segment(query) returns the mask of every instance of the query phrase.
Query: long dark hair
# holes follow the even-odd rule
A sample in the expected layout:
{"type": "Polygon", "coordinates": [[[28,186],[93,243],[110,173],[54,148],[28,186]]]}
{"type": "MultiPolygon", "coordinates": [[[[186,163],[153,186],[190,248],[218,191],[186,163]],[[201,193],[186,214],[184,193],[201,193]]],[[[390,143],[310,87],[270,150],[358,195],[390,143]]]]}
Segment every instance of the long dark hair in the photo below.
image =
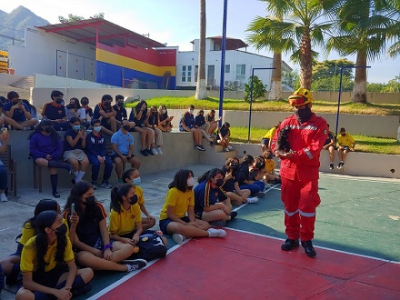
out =
{"type": "MultiPolygon", "coordinates": [[[[54,211],[42,211],[36,218],[36,231],[37,233],[35,242],[36,254],[37,267],[36,271],[43,272],[45,269],[46,264],[44,258],[47,252],[48,246],[48,239],[44,228],[50,228],[59,214],[54,211]]],[[[64,261],[64,254],[66,246],[66,235],[57,236],[57,246],[55,258],[56,262],[60,264],[64,261]]]]}
{"type": "Polygon", "coordinates": [[[147,116],[148,109],[148,105],[146,101],[144,100],[140,100],[136,106],[135,107],[136,114],[138,114],[139,113],[141,108],[144,102],[146,104],[146,108],[143,110],[142,115],[147,116]]]}
{"type": "Polygon", "coordinates": [[[180,169],[175,175],[173,180],[168,186],[169,189],[176,187],[178,190],[182,192],[186,192],[189,188],[187,184],[187,180],[189,176],[189,174],[191,174],[193,178],[194,175],[192,171],[187,169],[180,169]]]}
{"type": "Polygon", "coordinates": [[[122,181],[123,183],[127,183],[126,180],[126,179],[130,179],[131,174],[137,170],[138,169],[132,168],[128,168],[130,169],[126,169],[122,174],[122,181]]]}
{"type": "Polygon", "coordinates": [[[239,164],[239,159],[236,157],[232,157],[228,158],[224,166],[224,169],[227,171],[231,171],[231,166],[230,166],[233,161],[237,162],[238,166],[239,164]]]}
{"type": "Polygon", "coordinates": [[[245,155],[243,158],[241,163],[239,164],[241,165],[246,164],[244,165],[249,165],[253,163],[254,161],[254,157],[251,155],[245,155]]]}
{"type": "Polygon", "coordinates": [[[40,123],[37,124],[35,128],[28,137],[28,141],[29,140],[31,139],[33,135],[37,134],[41,134],[42,130],[43,127],[48,126],[51,130],[50,135],[52,138],[53,142],[58,142],[59,138],[60,140],[61,138],[57,132],[54,128],[51,120],[47,119],[43,119],[40,123]]]}
{"type": "Polygon", "coordinates": [[[127,195],[134,186],[129,183],[125,183],[118,186],[114,186],[112,190],[111,191],[111,197],[110,210],[112,209],[120,214],[121,210],[121,206],[123,201],[123,196],[127,196],[127,195]]]}
{"type": "Polygon", "coordinates": [[[214,168],[206,172],[198,177],[198,183],[200,183],[206,180],[210,181],[213,178],[217,175],[220,174],[224,176],[224,172],[220,169],[218,168],[214,168]]]}
{"type": "Polygon", "coordinates": [[[87,204],[84,213],[80,204],[82,196],[93,186],[88,182],[83,180],[75,184],[72,188],[68,197],[67,202],[64,209],[66,210],[71,207],[71,203],[75,203],[75,210],[79,217],[80,217],[84,216],[88,220],[94,221],[96,215],[95,213],[95,209],[96,203],[88,204],[87,204]]]}
{"type": "Polygon", "coordinates": [[[58,202],[52,199],[41,199],[36,206],[34,212],[34,216],[26,221],[25,220],[24,227],[31,228],[35,228],[36,226],[36,218],[41,212],[46,211],[54,211],[58,212],[58,202]]]}

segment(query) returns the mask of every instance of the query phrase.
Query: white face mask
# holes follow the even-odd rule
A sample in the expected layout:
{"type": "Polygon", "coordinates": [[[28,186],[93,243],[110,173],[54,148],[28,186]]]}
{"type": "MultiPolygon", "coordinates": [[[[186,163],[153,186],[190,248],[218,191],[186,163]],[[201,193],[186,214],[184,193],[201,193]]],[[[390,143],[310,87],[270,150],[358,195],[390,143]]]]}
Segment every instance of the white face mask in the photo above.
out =
{"type": "Polygon", "coordinates": [[[167,112],[164,108],[162,111],[163,115],[164,114],[167,112]]]}
{"type": "Polygon", "coordinates": [[[190,109],[189,108],[189,113],[192,114],[193,114],[194,110],[190,109]]]}
{"type": "Polygon", "coordinates": [[[195,179],[192,177],[188,179],[187,178],[187,183],[188,187],[193,187],[195,183],[195,179]]]}

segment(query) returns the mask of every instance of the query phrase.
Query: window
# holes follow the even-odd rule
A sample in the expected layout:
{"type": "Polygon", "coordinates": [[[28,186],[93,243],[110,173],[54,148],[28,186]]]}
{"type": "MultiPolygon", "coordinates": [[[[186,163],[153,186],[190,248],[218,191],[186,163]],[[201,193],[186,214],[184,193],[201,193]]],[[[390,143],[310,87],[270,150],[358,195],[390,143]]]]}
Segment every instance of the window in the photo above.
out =
{"type": "Polygon", "coordinates": [[[230,73],[230,65],[225,65],[225,73],[230,73]]]}
{"type": "Polygon", "coordinates": [[[198,74],[198,65],[196,65],[195,68],[195,76],[194,81],[197,82],[198,74]]]}
{"type": "Polygon", "coordinates": [[[191,81],[192,76],[191,78],[192,74],[192,66],[188,66],[187,69],[187,82],[191,82],[192,80],[191,81]]]}
{"type": "Polygon", "coordinates": [[[245,79],[246,69],[246,65],[244,64],[239,64],[237,65],[236,66],[236,78],[237,80],[241,79],[245,79]]]}
{"type": "Polygon", "coordinates": [[[186,66],[182,66],[182,82],[186,82],[186,66]]]}

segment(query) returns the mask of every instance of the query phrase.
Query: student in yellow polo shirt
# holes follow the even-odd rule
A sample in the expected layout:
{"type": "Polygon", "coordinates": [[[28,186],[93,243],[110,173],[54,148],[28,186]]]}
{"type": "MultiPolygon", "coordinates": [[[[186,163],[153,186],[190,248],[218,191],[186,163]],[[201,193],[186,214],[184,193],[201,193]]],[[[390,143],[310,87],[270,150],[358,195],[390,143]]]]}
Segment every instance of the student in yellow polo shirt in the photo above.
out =
{"type": "Polygon", "coordinates": [[[355,141],[351,135],[346,132],[345,128],[341,128],[340,130],[340,134],[338,137],[338,145],[339,143],[338,151],[339,163],[337,167],[338,169],[342,169],[344,166],[344,162],[349,151],[354,152],[355,150],[355,141]]]}
{"type": "Polygon", "coordinates": [[[278,122],[275,126],[270,129],[262,139],[261,142],[262,150],[265,151],[270,149],[271,142],[274,136],[277,129],[280,126],[281,122],[278,122]]]}
{"type": "Polygon", "coordinates": [[[25,245],[22,251],[20,267],[23,277],[23,284],[17,292],[16,299],[49,299],[52,295],[57,299],[69,299],[73,296],[87,292],[91,288],[88,284],[93,277],[93,269],[87,268],[78,270],[75,261],[71,242],[66,235],[67,227],[63,221],[62,215],[54,211],[43,211],[36,218],[37,235],[31,238],[25,245]],[[68,272],[65,272],[65,263],[68,268],[68,272]]]}
{"type": "Polygon", "coordinates": [[[265,183],[271,182],[272,181],[274,183],[280,183],[281,181],[280,176],[277,174],[275,174],[275,163],[273,159],[273,154],[271,150],[268,150],[263,152],[263,155],[265,163],[265,167],[266,174],[264,175],[264,179],[265,183]]]}

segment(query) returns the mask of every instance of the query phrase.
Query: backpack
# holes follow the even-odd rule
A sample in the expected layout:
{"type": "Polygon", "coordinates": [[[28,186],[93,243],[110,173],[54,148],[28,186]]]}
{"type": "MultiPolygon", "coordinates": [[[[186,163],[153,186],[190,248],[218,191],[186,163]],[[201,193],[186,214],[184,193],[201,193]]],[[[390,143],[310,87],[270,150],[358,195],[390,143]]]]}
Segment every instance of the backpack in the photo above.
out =
{"type": "Polygon", "coordinates": [[[147,260],[145,261],[150,261],[156,259],[165,257],[167,252],[167,248],[164,244],[160,236],[154,231],[150,230],[146,230],[140,235],[139,242],[136,244],[139,248],[139,252],[130,257],[135,258],[139,258],[147,260]]]}

